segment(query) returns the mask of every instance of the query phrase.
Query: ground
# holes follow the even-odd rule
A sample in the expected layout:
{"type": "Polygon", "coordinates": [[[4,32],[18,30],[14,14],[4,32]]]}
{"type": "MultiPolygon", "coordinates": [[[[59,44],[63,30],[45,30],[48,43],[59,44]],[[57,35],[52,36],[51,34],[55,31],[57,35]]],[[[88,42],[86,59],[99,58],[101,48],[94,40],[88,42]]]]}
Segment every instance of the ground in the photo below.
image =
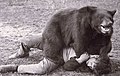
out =
{"type": "MultiPolygon", "coordinates": [[[[113,71],[109,74],[106,76],[120,76],[120,35],[120,0],[0,0],[0,65],[5,64],[26,64],[37,63],[41,60],[42,56],[42,51],[37,49],[31,49],[34,50],[30,53],[30,57],[26,58],[12,59],[8,59],[8,55],[9,56],[14,53],[19,49],[19,39],[23,37],[28,36],[28,37],[34,34],[40,34],[44,28],[47,22],[53,14],[54,13],[59,10],[61,9],[70,8],[80,8],[84,6],[90,5],[94,6],[98,6],[98,7],[110,10],[112,10],[116,9],[117,11],[114,18],[115,22],[113,28],[114,26],[114,33],[111,40],[112,40],[113,45],[112,43],[113,48],[110,54],[109,55],[111,59],[113,71]]],[[[72,72],[66,71],[65,72],[62,68],[58,68],[58,69],[54,71],[48,75],[42,75],[45,76],[93,76],[93,74],[89,73],[73,71],[72,72]]],[[[30,75],[26,74],[10,73],[2,73],[4,74],[0,74],[0,76],[41,76],[39,75],[30,75]]]]}

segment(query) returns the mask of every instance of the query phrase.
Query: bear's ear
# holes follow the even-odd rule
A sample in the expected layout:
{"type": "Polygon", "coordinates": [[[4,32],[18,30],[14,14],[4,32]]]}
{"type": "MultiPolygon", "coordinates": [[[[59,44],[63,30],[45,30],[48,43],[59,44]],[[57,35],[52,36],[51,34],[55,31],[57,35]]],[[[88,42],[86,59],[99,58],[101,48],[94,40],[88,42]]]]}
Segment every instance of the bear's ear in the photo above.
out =
{"type": "Polygon", "coordinates": [[[110,13],[112,17],[113,17],[116,12],[116,10],[112,10],[114,11],[108,11],[108,13],[110,13]]]}

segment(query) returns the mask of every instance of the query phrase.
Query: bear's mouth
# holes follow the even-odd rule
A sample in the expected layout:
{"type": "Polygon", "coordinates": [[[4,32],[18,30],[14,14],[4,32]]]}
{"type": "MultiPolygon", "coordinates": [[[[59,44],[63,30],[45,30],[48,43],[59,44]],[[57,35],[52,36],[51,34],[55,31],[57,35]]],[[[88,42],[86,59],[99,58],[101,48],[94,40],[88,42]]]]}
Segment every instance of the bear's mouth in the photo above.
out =
{"type": "Polygon", "coordinates": [[[101,32],[105,34],[106,33],[110,31],[110,28],[108,27],[101,26],[101,32]]]}

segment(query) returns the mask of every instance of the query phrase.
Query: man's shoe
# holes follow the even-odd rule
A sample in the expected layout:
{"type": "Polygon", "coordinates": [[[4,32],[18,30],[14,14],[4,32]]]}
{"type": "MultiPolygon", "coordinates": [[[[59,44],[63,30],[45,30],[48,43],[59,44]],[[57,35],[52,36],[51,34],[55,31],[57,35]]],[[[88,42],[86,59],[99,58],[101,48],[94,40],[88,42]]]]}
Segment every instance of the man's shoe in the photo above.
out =
{"type": "Polygon", "coordinates": [[[0,71],[1,73],[12,72],[16,72],[17,71],[17,67],[19,66],[15,65],[11,64],[12,65],[0,65],[0,71]]]}

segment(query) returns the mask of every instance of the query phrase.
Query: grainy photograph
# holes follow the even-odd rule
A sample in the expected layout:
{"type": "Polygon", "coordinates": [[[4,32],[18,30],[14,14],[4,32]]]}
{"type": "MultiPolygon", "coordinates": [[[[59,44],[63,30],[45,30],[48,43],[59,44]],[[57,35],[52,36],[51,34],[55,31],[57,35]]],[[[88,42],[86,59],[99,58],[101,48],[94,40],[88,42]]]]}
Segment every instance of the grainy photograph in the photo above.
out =
{"type": "Polygon", "coordinates": [[[0,0],[0,76],[120,76],[120,0],[0,0]]]}

